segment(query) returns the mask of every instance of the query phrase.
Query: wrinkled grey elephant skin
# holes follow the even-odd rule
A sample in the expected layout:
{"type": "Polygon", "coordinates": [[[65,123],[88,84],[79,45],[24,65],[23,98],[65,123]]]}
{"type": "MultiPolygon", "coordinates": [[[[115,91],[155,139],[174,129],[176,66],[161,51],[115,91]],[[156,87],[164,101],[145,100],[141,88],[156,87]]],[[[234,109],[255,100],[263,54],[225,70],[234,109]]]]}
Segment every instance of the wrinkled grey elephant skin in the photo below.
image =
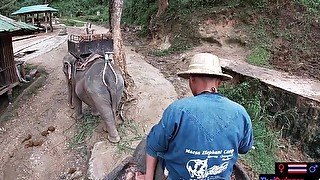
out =
{"type": "MultiPolygon", "coordinates": [[[[135,180],[135,178],[131,176],[133,173],[138,172],[145,173],[146,167],[146,163],[145,165],[146,159],[146,153],[145,149],[146,143],[146,139],[143,139],[136,148],[133,154],[133,158],[128,158],[122,161],[123,162],[119,165],[108,174],[103,180],[135,180]]],[[[160,163],[158,162],[157,166],[156,167],[156,171],[155,175],[154,180],[163,180],[164,176],[162,168],[160,163]]]]}
{"type": "MultiPolygon", "coordinates": [[[[146,173],[145,172],[146,166],[145,161],[146,163],[146,153],[145,149],[146,143],[146,139],[143,139],[136,148],[132,158],[128,158],[126,159],[105,177],[103,180],[135,180],[135,178],[131,176],[136,172],[146,173]]],[[[236,180],[250,180],[250,179],[245,170],[242,166],[237,163],[233,166],[233,174],[236,180]]],[[[163,171],[160,163],[158,162],[155,175],[154,180],[163,180],[164,178],[163,171]]]]}
{"type": "Polygon", "coordinates": [[[82,110],[82,102],[83,102],[90,106],[92,111],[92,115],[100,115],[101,117],[106,123],[108,133],[108,137],[109,141],[114,142],[119,142],[120,138],[117,131],[115,121],[115,113],[118,106],[119,105],[124,87],[124,81],[120,71],[116,67],[113,63],[109,63],[109,65],[105,66],[104,60],[101,56],[90,63],[87,66],[84,70],[75,70],[75,64],[76,58],[70,54],[67,54],[63,59],[64,66],[63,69],[64,73],[65,73],[68,85],[68,102],[71,107],[75,108],[76,114],[76,118],[79,119],[83,117],[82,110]],[[103,78],[104,67],[105,69],[104,82],[102,76],[103,78]]]}

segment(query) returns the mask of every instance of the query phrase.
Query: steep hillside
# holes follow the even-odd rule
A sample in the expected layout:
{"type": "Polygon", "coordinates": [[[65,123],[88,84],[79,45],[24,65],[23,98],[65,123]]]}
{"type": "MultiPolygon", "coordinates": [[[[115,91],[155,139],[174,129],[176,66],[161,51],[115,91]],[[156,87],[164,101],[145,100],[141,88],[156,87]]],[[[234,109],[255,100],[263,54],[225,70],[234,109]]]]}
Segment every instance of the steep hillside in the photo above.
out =
{"type": "Polygon", "coordinates": [[[227,40],[232,43],[236,43],[250,51],[246,59],[251,64],[282,70],[296,75],[310,77],[320,80],[320,65],[319,61],[320,33],[320,26],[319,22],[320,16],[320,2],[315,0],[302,2],[294,1],[280,1],[256,4],[245,3],[223,6],[209,2],[207,5],[195,6],[170,6],[167,12],[159,18],[156,18],[151,26],[152,37],[156,37],[156,44],[161,44],[168,40],[172,46],[168,49],[157,52],[160,55],[164,55],[178,51],[182,51],[199,43],[204,41],[221,44],[220,40],[215,38],[214,33],[210,36],[203,36],[199,30],[208,26],[224,24],[223,29],[231,23],[234,29],[228,35],[227,40]]]}

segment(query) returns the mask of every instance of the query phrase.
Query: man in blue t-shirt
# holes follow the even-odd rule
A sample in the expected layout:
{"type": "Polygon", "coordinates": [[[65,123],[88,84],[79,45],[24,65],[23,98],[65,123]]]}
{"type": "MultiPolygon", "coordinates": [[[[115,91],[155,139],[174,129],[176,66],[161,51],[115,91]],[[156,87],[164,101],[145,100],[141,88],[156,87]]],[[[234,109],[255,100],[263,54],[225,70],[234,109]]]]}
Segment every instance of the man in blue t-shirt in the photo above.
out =
{"type": "Polygon", "coordinates": [[[178,76],[189,80],[189,86],[194,96],[175,101],[164,111],[162,118],[159,123],[152,128],[147,138],[146,153],[146,175],[136,175],[137,179],[153,180],[155,168],[158,160],[162,161],[164,166],[168,171],[168,179],[176,180],[179,179],[230,179],[233,167],[237,160],[239,154],[245,154],[252,148],[253,142],[252,126],[250,118],[245,109],[240,105],[219,94],[217,90],[222,81],[232,79],[232,77],[222,72],[218,56],[207,53],[198,53],[191,60],[188,70],[184,72],[178,73],[178,76]]]}

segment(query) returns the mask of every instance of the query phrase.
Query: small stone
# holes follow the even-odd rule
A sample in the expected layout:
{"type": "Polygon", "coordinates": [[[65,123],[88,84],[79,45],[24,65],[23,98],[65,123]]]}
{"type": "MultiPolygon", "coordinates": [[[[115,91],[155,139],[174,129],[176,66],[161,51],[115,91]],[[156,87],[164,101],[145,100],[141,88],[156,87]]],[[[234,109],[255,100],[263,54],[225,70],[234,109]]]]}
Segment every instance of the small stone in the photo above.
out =
{"type": "Polygon", "coordinates": [[[33,146],[40,146],[45,142],[42,140],[38,140],[40,141],[35,141],[33,142],[33,146]]]}
{"type": "Polygon", "coordinates": [[[10,158],[14,157],[14,152],[10,152],[9,155],[10,158]]]}
{"type": "Polygon", "coordinates": [[[63,174],[59,176],[60,180],[68,179],[66,178],[68,177],[66,173],[63,174]]]}
{"type": "Polygon", "coordinates": [[[72,174],[76,172],[77,170],[77,169],[73,167],[69,169],[68,174],[72,174]]]}
{"type": "Polygon", "coordinates": [[[27,142],[29,143],[25,144],[25,148],[33,147],[33,141],[29,141],[27,142]]]}
{"type": "Polygon", "coordinates": [[[71,173],[70,180],[77,179],[81,178],[83,174],[83,172],[79,170],[77,171],[72,174],[71,173]]]}
{"type": "Polygon", "coordinates": [[[25,143],[23,142],[30,140],[32,137],[31,133],[30,135],[29,133],[21,143],[25,143]]]}
{"type": "MultiPolygon", "coordinates": [[[[2,133],[6,132],[6,129],[4,127],[0,127],[0,133],[2,133]]],[[[10,104],[10,103],[9,102],[9,104],[10,104]]]]}
{"type": "Polygon", "coordinates": [[[46,137],[49,133],[48,131],[44,131],[40,133],[42,134],[41,135],[46,137]]]}
{"type": "Polygon", "coordinates": [[[55,131],[55,127],[51,126],[49,128],[48,126],[48,131],[52,131],[51,132],[55,131]]]}
{"type": "Polygon", "coordinates": [[[30,70],[29,74],[31,78],[35,77],[38,71],[37,69],[33,69],[31,70],[30,70]]]}

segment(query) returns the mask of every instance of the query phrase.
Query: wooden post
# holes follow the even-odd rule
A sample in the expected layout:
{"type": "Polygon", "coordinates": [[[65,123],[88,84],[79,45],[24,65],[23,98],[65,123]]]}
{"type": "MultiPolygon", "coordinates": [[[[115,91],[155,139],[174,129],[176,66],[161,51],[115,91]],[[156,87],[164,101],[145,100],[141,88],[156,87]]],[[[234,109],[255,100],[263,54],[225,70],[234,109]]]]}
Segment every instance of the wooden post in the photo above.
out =
{"type": "Polygon", "coordinates": [[[35,19],[34,14],[31,14],[32,18],[32,25],[36,24],[35,23],[35,19]]]}
{"type": "Polygon", "coordinates": [[[13,89],[11,88],[9,89],[8,90],[7,94],[9,103],[12,103],[13,101],[13,93],[12,95],[13,89]]]}
{"type": "Polygon", "coordinates": [[[52,12],[50,12],[49,22],[50,24],[51,32],[53,32],[52,19],[52,12]]]}

